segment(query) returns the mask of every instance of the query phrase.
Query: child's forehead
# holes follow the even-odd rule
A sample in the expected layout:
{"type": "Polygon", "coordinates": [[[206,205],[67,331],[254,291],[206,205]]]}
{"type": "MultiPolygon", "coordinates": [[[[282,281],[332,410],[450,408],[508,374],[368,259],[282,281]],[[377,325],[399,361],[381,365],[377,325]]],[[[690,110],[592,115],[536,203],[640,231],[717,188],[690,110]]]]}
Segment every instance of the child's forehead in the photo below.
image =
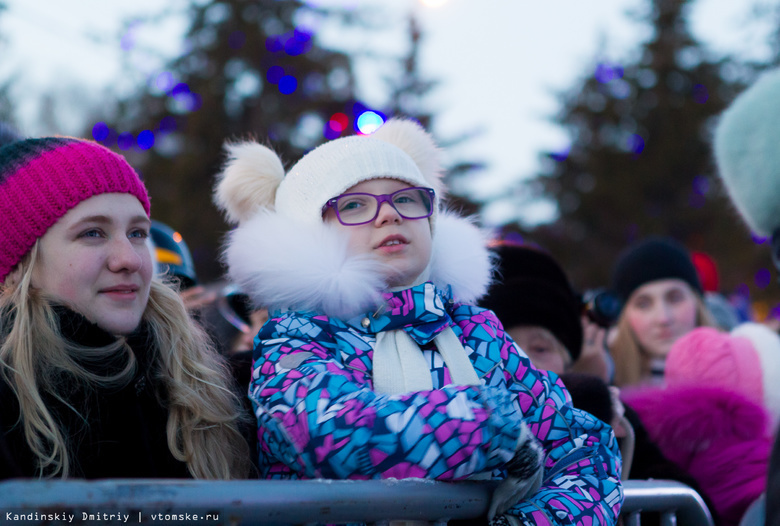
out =
{"type": "Polygon", "coordinates": [[[344,193],[360,192],[375,193],[390,193],[405,188],[413,187],[409,182],[394,178],[388,177],[378,177],[373,179],[364,180],[348,188],[344,193]]]}

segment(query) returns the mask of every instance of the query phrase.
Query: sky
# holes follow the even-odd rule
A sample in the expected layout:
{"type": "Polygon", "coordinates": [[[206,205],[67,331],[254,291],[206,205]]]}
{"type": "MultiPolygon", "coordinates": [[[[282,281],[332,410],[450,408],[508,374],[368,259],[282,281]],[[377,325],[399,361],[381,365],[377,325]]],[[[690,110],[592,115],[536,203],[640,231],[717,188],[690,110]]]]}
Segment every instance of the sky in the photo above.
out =
{"type": "MultiPolygon", "coordinates": [[[[323,32],[322,38],[342,46],[354,44],[373,49],[402,52],[404,39],[399,29],[405,10],[413,9],[419,17],[424,34],[421,62],[423,73],[441,83],[427,101],[436,116],[433,133],[445,139],[480,129],[481,135],[446,153],[446,159],[480,159],[489,165],[467,188],[473,198],[490,199],[507,195],[513,184],[538,173],[540,152],[561,150],[565,145],[565,134],[549,120],[558,108],[556,93],[570,88],[592,72],[598,58],[618,63],[629,58],[649,35],[626,14],[647,4],[645,0],[374,0],[316,0],[320,3],[343,5],[376,4],[388,9],[388,29],[363,35],[350,42],[346,35],[323,32]]],[[[6,40],[0,51],[0,78],[16,74],[22,132],[28,134],[67,133],[76,129],[80,115],[65,115],[56,125],[64,129],[53,130],[39,119],[39,94],[55,87],[74,99],[91,97],[107,90],[121,95],[160,68],[162,58],[179,51],[177,37],[184,29],[184,19],[153,27],[136,24],[123,31],[123,22],[160,10],[160,0],[107,1],[95,0],[4,0],[8,8],[0,17],[0,33],[6,40]]],[[[767,39],[770,29],[766,19],[753,16],[754,10],[773,0],[698,0],[692,6],[690,20],[692,33],[716,55],[729,54],[757,59],[768,57],[767,39]]],[[[520,211],[513,201],[499,198],[482,212],[486,224],[496,224],[517,218],[529,224],[552,218],[555,209],[548,203],[529,204],[520,211]]],[[[361,60],[358,71],[362,98],[368,102],[381,100],[381,81],[386,65],[379,61],[361,60]]],[[[184,0],[170,0],[163,5],[175,8],[184,4],[184,0]]]]}

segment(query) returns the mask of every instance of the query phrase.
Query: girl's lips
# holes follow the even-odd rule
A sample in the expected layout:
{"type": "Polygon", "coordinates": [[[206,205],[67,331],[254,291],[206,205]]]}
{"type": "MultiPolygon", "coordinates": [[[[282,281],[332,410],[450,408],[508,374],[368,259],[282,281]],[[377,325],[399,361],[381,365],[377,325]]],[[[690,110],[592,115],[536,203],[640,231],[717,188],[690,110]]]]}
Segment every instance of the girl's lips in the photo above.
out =
{"type": "Polygon", "coordinates": [[[137,286],[129,285],[127,286],[121,286],[111,287],[104,289],[100,290],[100,293],[106,295],[115,299],[134,299],[139,288],[137,286]]]}
{"type": "Polygon", "coordinates": [[[388,236],[381,241],[375,248],[383,248],[409,244],[408,241],[404,236],[397,234],[388,236]]]}
{"type": "Polygon", "coordinates": [[[375,248],[386,254],[394,254],[403,251],[408,244],[408,240],[404,237],[396,234],[388,236],[375,248]]]}

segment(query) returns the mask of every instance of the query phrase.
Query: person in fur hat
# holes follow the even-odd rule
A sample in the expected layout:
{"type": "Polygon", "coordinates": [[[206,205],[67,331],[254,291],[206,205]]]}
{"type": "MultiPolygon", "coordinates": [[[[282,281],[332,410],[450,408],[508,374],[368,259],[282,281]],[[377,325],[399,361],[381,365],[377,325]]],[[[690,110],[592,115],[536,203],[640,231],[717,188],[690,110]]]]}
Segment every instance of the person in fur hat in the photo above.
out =
{"type": "MultiPolygon", "coordinates": [[[[733,102],[721,116],[716,128],[713,142],[717,171],[735,207],[748,227],[753,233],[771,238],[772,259],[776,267],[780,269],[780,157],[778,157],[780,136],[780,69],[774,69],[765,73],[733,102]]],[[[776,439],[770,463],[766,494],[766,507],[765,520],[767,525],[780,525],[780,439],[776,439]]]]}
{"type": "Polygon", "coordinates": [[[436,144],[415,121],[392,119],[370,136],[341,137],[312,150],[286,172],[274,151],[253,141],[226,144],[228,157],[215,189],[215,201],[238,227],[230,233],[224,252],[230,278],[258,304],[269,307],[270,318],[256,337],[250,396],[257,416],[261,473],[264,478],[328,478],[337,479],[420,478],[452,481],[478,479],[500,479],[487,518],[494,524],[615,524],[621,506],[620,457],[611,427],[570,405],[569,396],[555,375],[537,371],[510,338],[492,312],[473,305],[489,284],[491,265],[483,234],[469,221],[439,209],[443,190],[436,144]]]}

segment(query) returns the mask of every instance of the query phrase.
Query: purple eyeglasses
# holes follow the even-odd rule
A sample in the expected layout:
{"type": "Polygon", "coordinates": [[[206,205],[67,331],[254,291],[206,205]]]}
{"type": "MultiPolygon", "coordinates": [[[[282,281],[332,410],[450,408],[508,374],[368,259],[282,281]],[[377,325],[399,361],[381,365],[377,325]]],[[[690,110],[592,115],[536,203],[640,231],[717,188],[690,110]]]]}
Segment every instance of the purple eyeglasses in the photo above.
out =
{"type": "Polygon", "coordinates": [[[434,189],[421,187],[411,187],[399,190],[390,194],[350,193],[343,194],[328,200],[323,209],[323,215],[329,208],[333,208],[340,223],[349,226],[365,224],[374,221],[378,215],[382,203],[387,202],[401,217],[412,220],[426,218],[432,216],[435,199],[434,189]]]}

